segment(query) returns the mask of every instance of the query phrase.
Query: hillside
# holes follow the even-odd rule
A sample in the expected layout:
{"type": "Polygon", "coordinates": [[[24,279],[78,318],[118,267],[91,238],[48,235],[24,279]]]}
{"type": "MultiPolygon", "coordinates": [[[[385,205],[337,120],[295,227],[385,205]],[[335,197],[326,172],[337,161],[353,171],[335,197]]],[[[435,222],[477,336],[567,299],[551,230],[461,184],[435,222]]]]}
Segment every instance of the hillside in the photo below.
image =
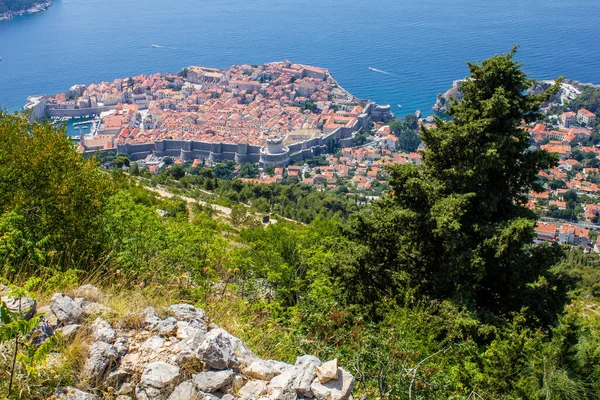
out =
{"type": "Polygon", "coordinates": [[[529,146],[529,132],[520,128],[521,122],[537,121],[541,104],[559,89],[557,84],[534,98],[525,92],[531,83],[514,58],[516,49],[471,66],[471,78],[461,88],[467,100],[454,107],[454,118],[422,132],[422,163],[389,165],[390,188],[380,200],[358,207],[339,193],[325,193],[297,184],[260,185],[233,179],[227,165],[199,165],[193,175],[174,161],[169,169],[151,176],[121,155],[109,160],[83,159],[62,130],[46,122],[29,123],[25,115],[0,113],[0,281],[4,286],[0,314],[0,395],[13,399],[186,399],[377,399],[595,399],[600,391],[600,322],[597,263],[592,257],[554,244],[534,244],[536,215],[526,207],[526,194],[538,187],[537,174],[558,164],[555,155],[529,146]]]}

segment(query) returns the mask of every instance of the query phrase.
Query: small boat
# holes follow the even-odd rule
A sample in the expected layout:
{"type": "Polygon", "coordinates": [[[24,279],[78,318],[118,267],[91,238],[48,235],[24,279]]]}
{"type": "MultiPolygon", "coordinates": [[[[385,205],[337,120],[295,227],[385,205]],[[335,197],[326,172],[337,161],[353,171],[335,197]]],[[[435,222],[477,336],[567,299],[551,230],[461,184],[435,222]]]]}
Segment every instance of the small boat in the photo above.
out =
{"type": "Polygon", "coordinates": [[[398,104],[398,107],[401,108],[403,106],[400,104],[398,104]]]}
{"type": "Polygon", "coordinates": [[[377,69],[371,66],[369,66],[368,69],[373,71],[377,71],[375,70],[377,69]]]}
{"type": "Polygon", "coordinates": [[[151,47],[157,48],[161,47],[160,46],[156,44],[152,44],[151,47]]]}

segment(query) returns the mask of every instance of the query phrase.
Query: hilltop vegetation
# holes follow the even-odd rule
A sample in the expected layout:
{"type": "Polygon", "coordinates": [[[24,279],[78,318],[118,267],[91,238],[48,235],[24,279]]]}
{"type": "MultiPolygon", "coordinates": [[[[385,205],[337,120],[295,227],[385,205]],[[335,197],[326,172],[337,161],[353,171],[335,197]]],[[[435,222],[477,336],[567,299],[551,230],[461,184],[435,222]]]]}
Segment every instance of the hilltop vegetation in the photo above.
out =
{"type": "MultiPolygon", "coordinates": [[[[234,223],[208,206],[158,197],[123,172],[101,173],[93,162],[80,159],[64,134],[47,123],[30,125],[21,115],[0,114],[0,263],[2,279],[19,285],[32,275],[43,278],[29,289],[40,296],[93,280],[116,298],[157,302],[190,301],[202,308],[264,358],[292,360],[307,352],[323,359],[338,358],[357,379],[353,397],[397,399],[595,399],[600,391],[600,319],[594,297],[597,293],[596,263],[572,253],[566,258],[561,246],[533,246],[535,215],[525,207],[527,192],[537,187],[536,173],[555,164],[556,159],[543,150],[529,150],[527,132],[518,128],[522,120],[538,119],[538,107],[557,87],[537,96],[524,93],[531,82],[513,59],[514,52],[469,65],[472,79],[462,86],[464,101],[451,107],[452,122],[437,120],[438,128],[423,130],[423,165],[393,165],[390,194],[374,204],[360,208],[295,185],[263,187],[201,174],[159,178],[161,184],[198,194],[209,185],[222,196],[219,201],[259,203],[255,209],[295,215],[307,225],[281,221],[265,227],[242,206],[234,223]],[[317,203],[319,212],[310,213],[310,203],[317,203]]],[[[56,370],[54,382],[18,369],[21,398],[45,398],[54,392],[54,385],[77,382],[80,371],[76,364],[56,370]]],[[[57,344],[53,351],[64,355],[73,354],[73,347],[57,344]]],[[[0,380],[0,393],[6,392],[6,379],[0,380]]]]}

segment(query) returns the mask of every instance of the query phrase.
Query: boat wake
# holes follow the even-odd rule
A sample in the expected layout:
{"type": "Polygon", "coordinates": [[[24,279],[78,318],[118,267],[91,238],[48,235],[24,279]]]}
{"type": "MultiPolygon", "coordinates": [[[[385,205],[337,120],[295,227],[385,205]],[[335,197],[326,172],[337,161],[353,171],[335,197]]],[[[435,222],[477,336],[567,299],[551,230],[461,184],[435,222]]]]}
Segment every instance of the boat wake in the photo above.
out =
{"type": "Polygon", "coordinates": [[[370,70],[375,72],[392,76],[398,76],[394,74],[389,72],[372,67],[368,67],[369,69],[370,70]]]}

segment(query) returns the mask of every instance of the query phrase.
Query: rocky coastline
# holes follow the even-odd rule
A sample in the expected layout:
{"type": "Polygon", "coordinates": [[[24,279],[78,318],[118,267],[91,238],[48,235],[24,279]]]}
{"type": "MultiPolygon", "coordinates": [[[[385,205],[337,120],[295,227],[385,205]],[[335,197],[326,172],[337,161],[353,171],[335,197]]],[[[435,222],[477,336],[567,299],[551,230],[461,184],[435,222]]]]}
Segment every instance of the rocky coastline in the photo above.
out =
{"type": "Polygon", "coordinates": [[[25,9],[0,13],[0,21],[5,21],[10,20],[16,16],[39,13],[47,10],[52,4],[52,0],[44,0],[46,1],[39,2],[25,9]]]}
{"type": "MultiPolygon", "coordinates": [[[[548,101],[542,107],[554,104],[563,105],[576,98],[580,95],[583,88],[588,87],[600,88],[600,85],[590,83],[586,83],[574,80],[564,79],[557,93],[553,94],[548,101]]],[[[462,100],[462,93],[460,90],[460,86],[464,79],[454,81],[451,88],[444,93],[437,94],[437,98],[432,110],[438,113],[445,113],[448,109],[453,99],[458,101],[462,100]]],[[[553,80],[537,80],[528,91],[528,94],[540,94],[551,87],[556,82],[553,80]]]]}
{"type": "Polygon", "coordinates": [[[1,298],[11,308],[19,307],[25,318],[31,318],[37,312],[44,314],[34,332],[37,347],[57,334],[67,343],[76,342],[87,347],[87,358],[78,374],[78,386],[58,387],[53,398],[71,400],[98,400],[106,397],[119,400],[137,399],[150,400],[224,399],[233,400],[286,400],[305,399],[328,400],[350,400],[355,378],[347,371],[339,366],[336,359],[323,362],[312,355],[303,355],[297,358],[294,364],[259,358],[237,338],[215,324],[203,310],[188,304],[174,304],[161,311],[150,307],[141,312],[116,318],[113,310],[103,303],[104,293],[92,285],[85,285],[73,291],[71,297],[56,292],[48,305],[39,308],[36,301],[26,298],[1,298]]]}
{"type": "Polygon", "coordinates": [[[437,113],[445,113],[448,109],[450,105],[452,99],[461,100],[462,98],[462,93],[459,88],[461,83],[463,82],[463,79],[453,81],[452,87],[443,94],[438,94],[437,97],[436,102],[432,108],[433,111],[437,113]]]}

